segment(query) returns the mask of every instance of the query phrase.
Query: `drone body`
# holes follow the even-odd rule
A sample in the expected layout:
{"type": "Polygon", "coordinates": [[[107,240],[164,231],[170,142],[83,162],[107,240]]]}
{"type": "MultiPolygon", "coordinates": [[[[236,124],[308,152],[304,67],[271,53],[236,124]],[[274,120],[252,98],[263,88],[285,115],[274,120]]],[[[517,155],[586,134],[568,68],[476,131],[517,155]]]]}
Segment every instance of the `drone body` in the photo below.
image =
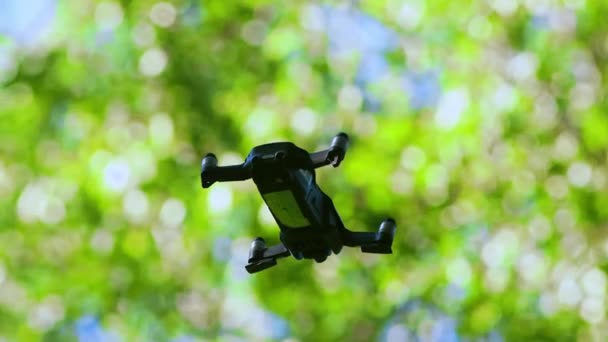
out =
{"type": "Polygon", "coordinates": [[[252,149],[243,164],[223,167],[217,166],[217,158],[212,154],[208,154],[203,158],[201,178],[203,188],[207,188],[217,181],[239,181],[251,178],[254,182],[280,228],[280,244],[267,248],[263,239],[258,237],[252,243],[246,268],[249,273],[255,273],[275,265],[277,258],[292,255],[299,260],[304,258],[322,262],[332,253],[338,254],[344,246],[355,247],[360,245],[362,252],[386,254],[392,253],[391,247],[396,227],[394,219],[387,219],[382,222],[377,233],[367,232],[353,232],[345,228],[331,200],[316,184],[315,168],[330,165],[337,167],[344,158],[348,145],[348,136],[341,132],[333,138],[330,149],[314,153],[310,153],[289,142],[272,143],[258,146],[252,149]]]}

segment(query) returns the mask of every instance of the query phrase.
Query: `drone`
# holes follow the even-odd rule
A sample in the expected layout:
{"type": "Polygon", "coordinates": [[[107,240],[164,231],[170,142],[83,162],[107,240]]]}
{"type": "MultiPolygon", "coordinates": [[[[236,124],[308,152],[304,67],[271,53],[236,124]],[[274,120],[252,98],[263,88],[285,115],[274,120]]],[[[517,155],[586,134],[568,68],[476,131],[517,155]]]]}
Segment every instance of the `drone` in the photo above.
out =
{"type": "Polygon", "coordinates": [[[346,133],[339,133],[332,140],[329,148],[318,152],[310,153],[290,142],[279,142],[264,144],[253,148],[241,165],[219,166],[215,155],[209,152],[202,160],[201,182],[203,188],[208,188],[216,182],[242,181],[252,179],[280,229],[280,244],[267,247],[264,239],[260,237],[255,238],[250,246],[248,263],[245,267],[249,273],[256,273],[276,265],[278,258],[293,256],[296,260],[313,259],[319,263],[325,261],[331,253],[338,254],[344,246],[351,247],[360,247],[363,253],[391,254],[396,225],[392,217],[382,221],[377,232],[352,232],[345,227],[331,199],[319,187],[316,182],[315,169],[329,165],[337,168],[344,159],[350,142],[346,133]]]}

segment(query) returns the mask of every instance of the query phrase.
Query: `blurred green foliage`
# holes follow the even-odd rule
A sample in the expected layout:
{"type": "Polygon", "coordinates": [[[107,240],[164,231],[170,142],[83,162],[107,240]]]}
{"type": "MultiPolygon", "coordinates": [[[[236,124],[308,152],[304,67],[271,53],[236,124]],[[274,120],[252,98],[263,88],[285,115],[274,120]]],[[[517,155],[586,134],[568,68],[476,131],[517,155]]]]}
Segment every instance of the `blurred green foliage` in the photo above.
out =
{"type": "Polygon", "coordinates": [[[37,1],[30,4],[4,0],[0,41],[0,340],[112,341],[269,340],[405,340],[408,336],[437,341],[606,340],[606,272],[608,268],[608,126],[606,86],[608,71],[608,2],[587,0],[385,1],[324,2],[232,1],[37,1]],[[252,183],[217,184],[205,192],[200,188],[199,161],[206,152],[214,151],[222,164],[239,163],[253,145],[287,139],[310,151],[324,146],[337,131],[349,132],[353,146],[341,168],[317,171],[319,184],[332,197],[348,228],[373,231],[384,216],[394,216],[399,224],[392,256],[375,256],[348,249],[321,264],[285,258],[277,267],[253,276],[244,272],[248,243],[258,234],[277,242],[279,232],[252,183]],[[16,14],[33,13],[27,20],[16,14]]]}

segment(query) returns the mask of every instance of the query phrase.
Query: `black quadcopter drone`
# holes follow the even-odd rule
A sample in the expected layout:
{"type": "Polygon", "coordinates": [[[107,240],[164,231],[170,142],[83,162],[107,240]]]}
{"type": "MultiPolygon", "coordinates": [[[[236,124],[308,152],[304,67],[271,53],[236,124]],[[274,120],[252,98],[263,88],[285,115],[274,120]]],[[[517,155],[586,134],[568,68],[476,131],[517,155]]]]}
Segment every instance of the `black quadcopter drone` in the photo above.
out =
{"type": "Polygon", "coordinates": [[[203,157],[201,179],[203,188],[208,188],[215,182],[241,181],[252,178],[264,200],[281,230],[280,237],[281,243],[267,248],[264,239],[258,237],[251,244],[248,263],[245,269],[250,273],[256,273],[277,264],[276,259],[292,255],[297,259],[313,259],[317,262],[323,262],[332,252],[338,254],[343,246],[354,247],[360,246],[363,253],[390,254],[396,227],[395,221],[390,218],[384,220],[380,225],[378,232],[353,232],[344,227],[331,199],[320,189],[315,180],[315,169],[326,165],[339,166],[345,156],[349,141],[346,133],[340,133],[333,138],[329,149],[314,153],[310,153],[289,142],[280,142],[261,145],[253,148],[242,165],[218,166],[216,156],[210,153],[203,157]]]}

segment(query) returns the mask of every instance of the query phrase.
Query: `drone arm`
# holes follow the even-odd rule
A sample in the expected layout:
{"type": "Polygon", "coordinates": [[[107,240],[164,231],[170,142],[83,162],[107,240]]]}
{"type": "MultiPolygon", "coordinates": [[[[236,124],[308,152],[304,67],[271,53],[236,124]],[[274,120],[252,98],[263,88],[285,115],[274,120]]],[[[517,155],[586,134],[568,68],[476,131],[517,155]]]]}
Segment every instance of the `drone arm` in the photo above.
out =
{"type": "Polygon", "coordinates": [[[290,255],[290,253],[288,249],[281,243],[276,245],[267,248],[264,252],[263,258],[275,258],[286,257],[290,255]]]}
{"type": "Polygon", "coordinates": [[[256,273],[276,265],[277,264],[276,259],[289,256],[290,254],[289,250],[281,243],[267,248],[265,242],[262,238],[256,238],[251,245],[248,263],[245,267],[248,273],[256,273]]]}
{"type": "Polygon", "coordinates": [[[244,164],[225,166],[217,166],[217,158],[212,154],[208,154],[203,158],[202,165],[201,180],[203,188],[207,188],[216,182],[242,181],[251,178],[249,169],[244,164]]]}
{"type": "Polygon", "coordinates": [[[370,232],[353,232],[345,228],[342,232],[342,238],[344,246],[355,247],[360,246],[362,251],[366,253],[389,254],[393,253],[391,248],[396,228],[395,220],[389,219],[385,219],[380,226],[378,232],[374,233],[370,232]]]}
{"type": "Polygon", "coordinates": [[[310,154],[311,159],[313,163],[313,167],[316,168],[322,167],[330,164],[331,162],[328,156],[328,154],[329,150],[322,150],[324,151],[315,152],[310,154]]]}
{"type": "Polygon", "coordinates": [[[354,232],[346,229],[342,234],[343,242],[344,245],[350,247],[359,247],[367,244],[372,243],[378,240],[377,233],[373,232],[354,232]]]}
{"type": "Polygon", "coordinates": [[[330,148],[322,151],[311,153],[310,156],[314,168],[322,167],[330,164],[334,167],[339,166],[345,156],[349,144],[349,140],[348,136],[344,133],[340,133],[332,139],[330,148]]]}

